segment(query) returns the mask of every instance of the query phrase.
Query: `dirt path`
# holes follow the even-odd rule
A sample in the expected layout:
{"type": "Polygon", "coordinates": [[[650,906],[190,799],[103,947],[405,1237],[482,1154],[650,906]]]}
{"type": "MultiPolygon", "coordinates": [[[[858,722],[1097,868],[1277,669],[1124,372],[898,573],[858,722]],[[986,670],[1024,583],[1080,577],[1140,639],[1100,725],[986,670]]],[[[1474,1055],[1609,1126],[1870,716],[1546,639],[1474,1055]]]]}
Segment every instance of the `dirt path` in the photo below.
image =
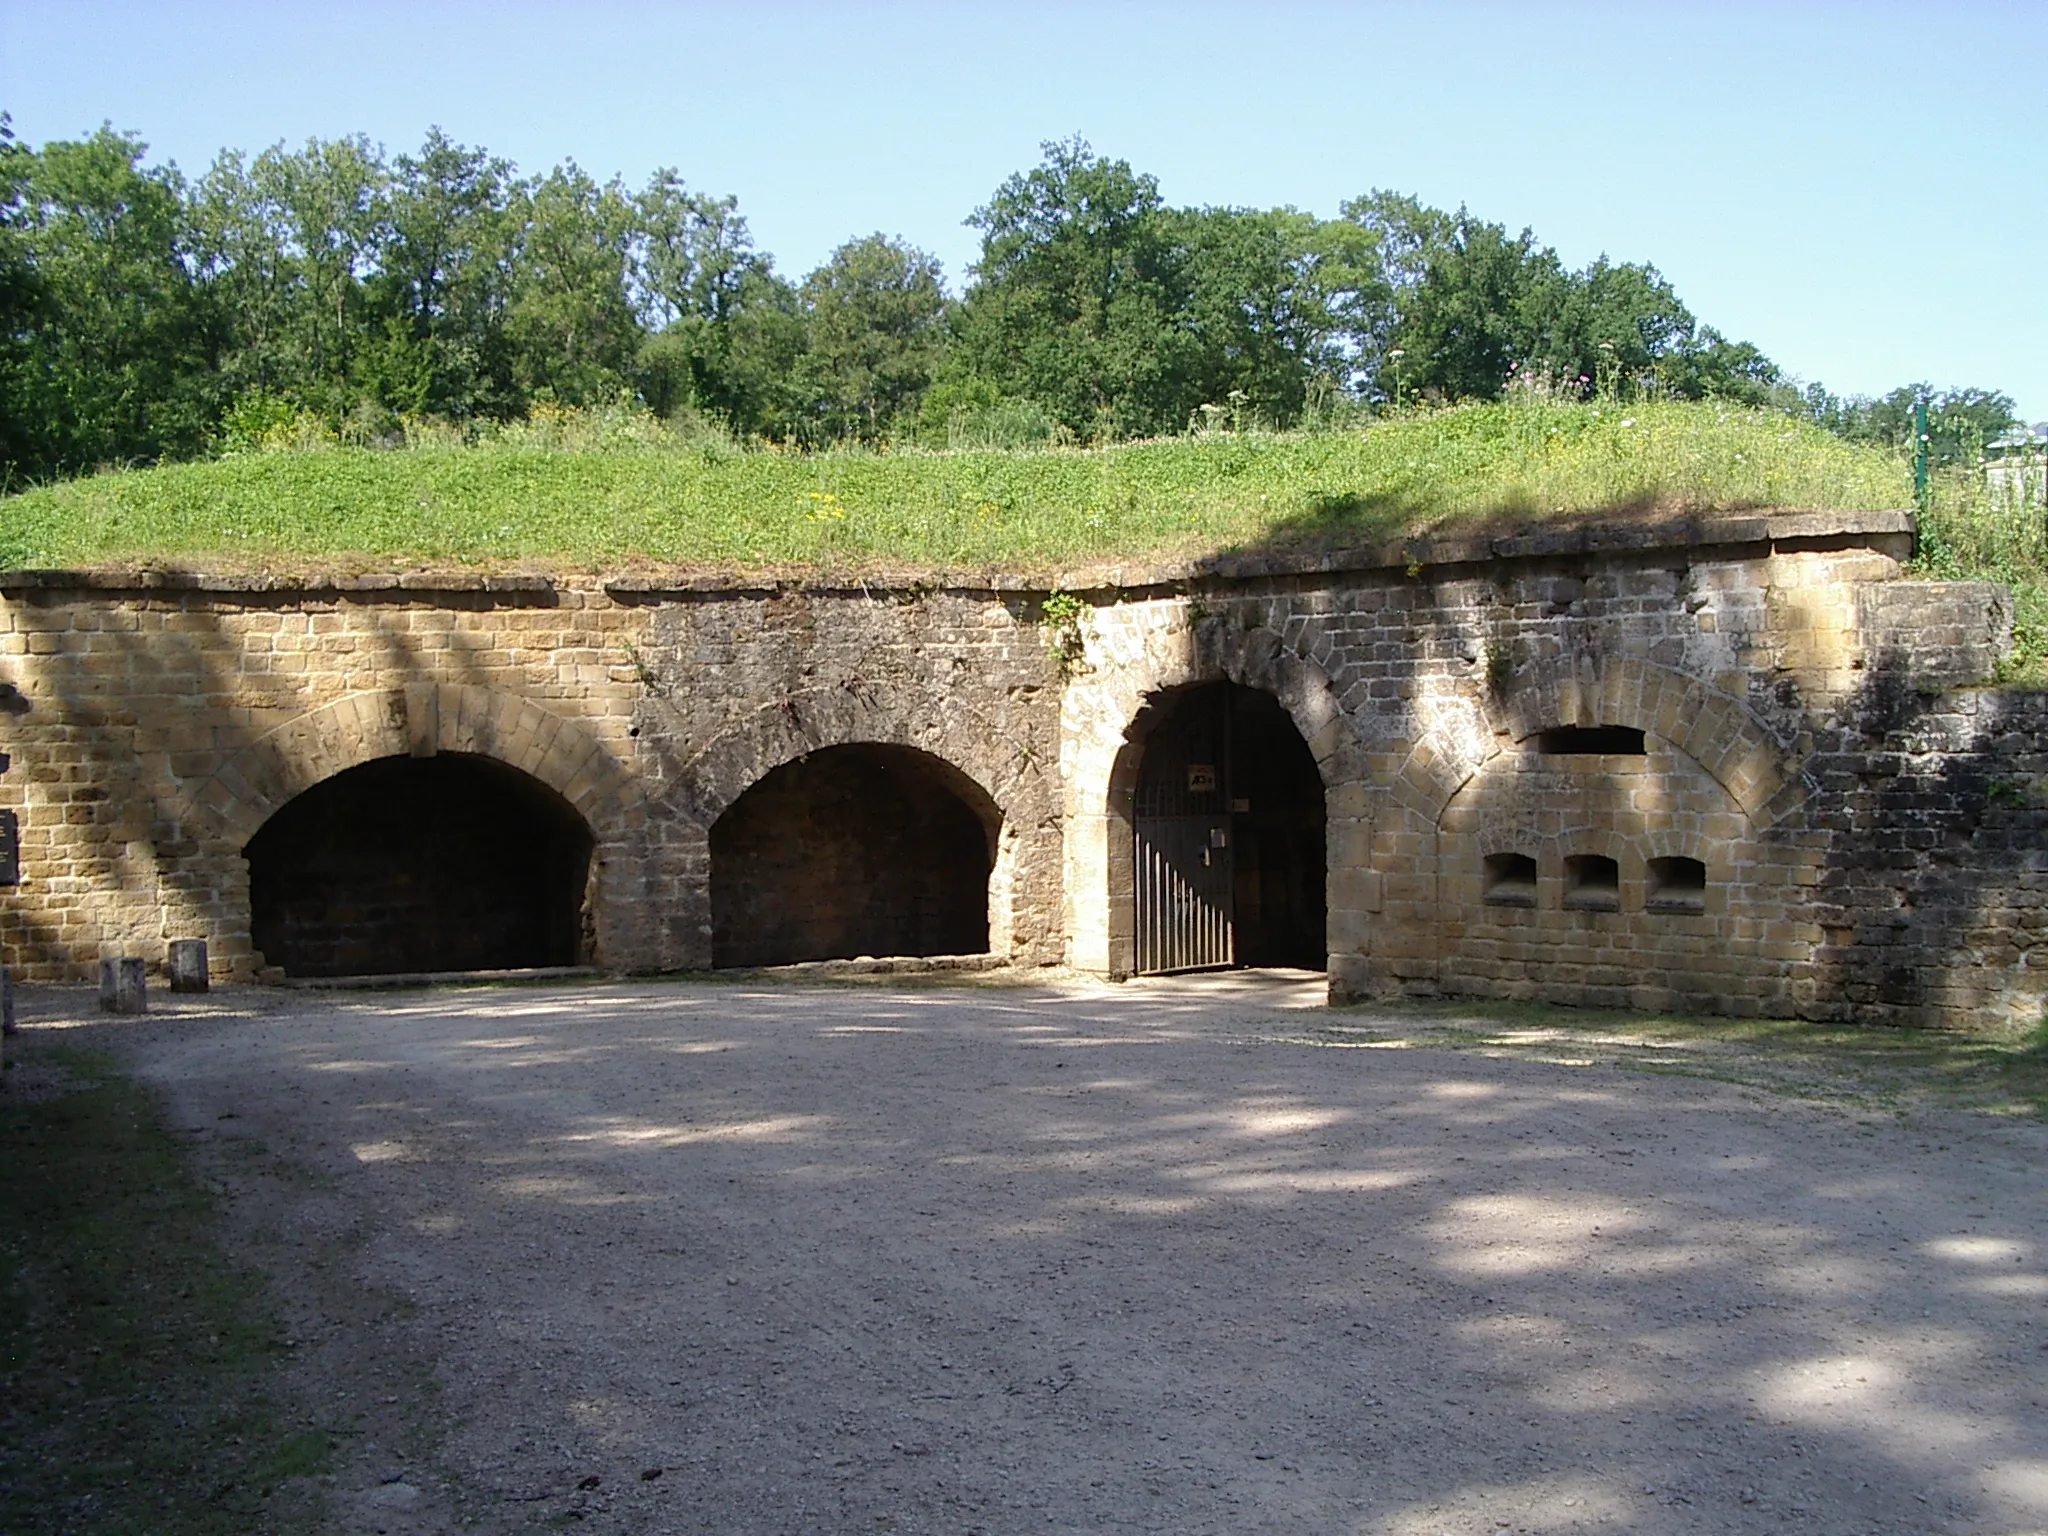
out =
{"type": "MultiPolygon", "coordinates": [[[[1435,1050],[1324,1049],[1300,1041],[1307,988],[1229,979],[1199,986],[894,988],[637,985],[320,997],[231,992],[132,1024],[80,1023],[165,1090],[290,1313],[297,1346],[286,1389],[347,1442],[334,1494],[340,1530],[673,1532],[1887,1532],[2048,1530],[2048,1126],[1942,1112],[1868,1116],[1709,1082],[1435,1050]]],[[[84,996],[43,994],[36,1021],[84,1020],[84,996]]]]}

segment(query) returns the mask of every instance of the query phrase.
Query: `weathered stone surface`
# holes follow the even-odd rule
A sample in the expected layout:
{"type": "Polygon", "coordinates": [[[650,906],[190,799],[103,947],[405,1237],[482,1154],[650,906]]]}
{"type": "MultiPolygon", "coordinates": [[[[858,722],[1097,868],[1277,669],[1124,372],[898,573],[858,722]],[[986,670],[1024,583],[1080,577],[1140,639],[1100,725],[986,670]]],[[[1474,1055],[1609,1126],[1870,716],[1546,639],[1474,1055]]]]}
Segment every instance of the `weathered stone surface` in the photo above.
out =
{"type": "Polygon", "coordinates": [[[209,989],[208,955],[206,941],[198,939],[174,939],[168,942],[165,968],[171,991],[179,993],[206,993],[209,989]]]}
{"type": "Polygon", "coordinates": [[[99,1004],[102,1011],[128,1015],[142,1014],[147,1011],[145,965],[141,957],[102,958],[99,964],[99,1004]]]}
{"type": "MultiPolygon", "coordinates": [[[[86,979],[105,953],[162,955],[169,936],[202,938],[223,975],[255,976],[246,846],[277,810],[314,785],[373,759],[476,753],[518,769],[561,798],[591,832],[587,956],[613,970],[696,968],[713,962],[713,826],[753,785],[828,748],[862,744],[917,753],[956,779],[991,832],[987,953],[1019,965],[1061,961],[1118,975],[1132,966],[1130,802],[1144,722],[1187,686],[1224,679],[1273,694],[1313,755],[1326,794],[1330,981],[1335,995],[1450,993],[1929,1023],[2022,1020],[2048,995],[2048,696],[1981,690],[2006,649],[2011,603],[1996,586],[1898,580],[1907,518],[1793,513],[1556,530],[1311,556],[1252,552],[1200,562],[1075,572],[1047,585],[983,578],[903,587],[657,576],[212,577],[149,571],[0,574],[0,680],[19,689],[0,804],[19,813],[23,879],[0,913],[0,957],[27,980],[86,979]],[[1568,725],[1640,732],[1641,752],[1562,758],[1535,750],[1538,735],[1568,725]],[[1077,656],[1056,656],[1038,619],[1052,586],[1090,594],[1077,656]],[[1534,903],[1485,900],[1489,856],[1534,861],[1534,903]],[[1705,867],[1697,902],[1649,900],[1654,859],[1705,867]],[[1613,859],[1613,901],[1568,903],[1571,860],[1613,859]]],[[[768,864],[793,870],[800,828],[768,864]]]]}

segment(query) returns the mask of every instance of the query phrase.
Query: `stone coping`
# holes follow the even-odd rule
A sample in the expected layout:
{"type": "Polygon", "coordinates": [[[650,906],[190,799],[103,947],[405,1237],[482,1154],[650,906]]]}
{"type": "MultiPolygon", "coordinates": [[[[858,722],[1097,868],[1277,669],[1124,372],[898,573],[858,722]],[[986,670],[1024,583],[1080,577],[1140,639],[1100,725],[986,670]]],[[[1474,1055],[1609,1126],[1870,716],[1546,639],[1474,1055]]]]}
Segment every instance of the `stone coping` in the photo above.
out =
{"type": "Polygon", "coordinates": [[[238,593],[433,593],[552,594],[556,589],[556,579],[547,575],[427,571],[346,575],[214,573],[143,568],[111,568],[103,569],[23,569],[0,571],[0,592],[36,590],[94,590],[127,593],[175,592],[238,593]]]}
{"type": "MultiPolygon", "coordinates": [[[[675,595],[817,591],[870,593],[933,590],[1022,593],[1119,591],[1268,578],[1309,577],[1392,569],[1412,570],[1565,556],[1852,540],[1914,534],[1916,517],[1908,508],[1858,512],[1782,510],[1700,514],[1657,520],[1558,525],[1513,533],[1428,536],[1324,552],[1222,553],[1191,559],[1094,565],[1070,569],[1049,577],[952,571],[871,576],[769,574],[728,571],[615,575],[597,578],[607,594],[630,603],[675,595]]],[[[357,574],[221,574],[140,568],[0,570],[0,592],[79,590],[127,593],[332,594],[369,598],[470,593],[544,601],[558,590],[559,579],[551,575],[424,571],[357,574]]]]}

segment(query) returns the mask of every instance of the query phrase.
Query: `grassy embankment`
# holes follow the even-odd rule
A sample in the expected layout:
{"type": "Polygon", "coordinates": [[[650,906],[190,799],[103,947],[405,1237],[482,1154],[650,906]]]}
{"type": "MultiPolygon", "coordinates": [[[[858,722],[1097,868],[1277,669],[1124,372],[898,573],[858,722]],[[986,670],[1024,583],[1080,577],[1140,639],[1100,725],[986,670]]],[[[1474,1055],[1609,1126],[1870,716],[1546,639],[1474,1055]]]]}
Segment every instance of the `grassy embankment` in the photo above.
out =
{"type": "Polygon", "coordinates": [[[1972,469],[1935,476],[1931,484],[1930,504],[1920,526],[1920,549],[1913,574],[1934,578],[1991,580],[2009,584],[2014,596],[2014,649],[2000,680],[2017,686],[2048,687],[2048,510],[2034,494],[1999,494],[1988,490],[1981,475],[1972,469]]]}
{"type": "Polygon", "coordinates": [[[565,451],[516,432],[479,445],[257,453],[210,462],[101,474],[0,500],[0,566],[136,562],[217,569],[454,564],[506,567],[609,568],[641,562],[752,569],[819,567],[848,574],[923,569],[1041,574],[1105,561],[1263,548],[1360,544],[1466,527],[1767,507],[1858,510],[1908,505],[1909,479],[1898,461],[1781,417],[1706,404],[1566,405],[1530,402],[1439,410],[1336,433],[1190,437],[1087,450],[798,454],[665,440],[660,433],[597,433],[588,451],[565,451]]]}
{"type": "MultiPolygon", "coordinates": [[[[644,416],[560,413],[471,445],[431,439],[405,449],[308,448],[98,475],[0,498],[0,567],[136,563],[223,571],[432,565],[589,570],[652,563],[776,573],[817,569],[847,575],[996,570],[1049,577],[1076,566],[1237,550],[1342,547],[1441,531],[1769,507],[1848,511],[1909,506],[1911,485],[1905,462],[1773,414],[1679,401],[1593,406],[1522,400],[1387,418],[1359,431],[1199,436],[1094,449],[795,454],[668,434],[644,416]]],[[[2016,591],[2018,647],[2006,680],[2048,685],[2048,518],[2039,504],[1992,498],[1974,470],[1936,477],[1915,574],[2007,581],[2016,591]]]]}
{"type": "Polygon", "coordinates": [[[186,1536],[310,1528],[318,1493],[305,1479],[326,1467],[332,1441],[323,1431],[285,1428],[264,1388],[282,1342],[257,1280],[223,1256],[215,1210],[150,1095],[93,1054],[30,1042],[26,1032],[7,1052],[22,1062],[0,1094],[0,1382],[0,1530],[186,1536]],[[56,1083],[55,1091],[29,1095],[21,1085],[31,1074],[56,1083]]]}

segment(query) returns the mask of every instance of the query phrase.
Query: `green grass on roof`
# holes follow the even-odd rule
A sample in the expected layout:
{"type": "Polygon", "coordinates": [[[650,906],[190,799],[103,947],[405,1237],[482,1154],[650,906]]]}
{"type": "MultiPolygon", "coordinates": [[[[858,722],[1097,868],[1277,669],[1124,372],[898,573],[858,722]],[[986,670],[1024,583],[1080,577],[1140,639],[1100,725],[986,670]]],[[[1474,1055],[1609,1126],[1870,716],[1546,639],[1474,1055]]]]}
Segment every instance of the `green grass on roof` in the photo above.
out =
{"type": "Polygon", "coordinates": [[[1779,415],[1695,402],[1588,406],[1542,403],[1460,406],[1336,432],[1192,437],[1086,450],[811,454],[649,446],[565,453],[512,444],[262,453],[93,476],[0,499],[0,567],[141,563],[199,569],[279,569],[301,564],[610,568],[644,562],[712,567],[1049,571],[1103,561],[1232,550],[1336,547],[1474,527],[1775,507],[1859,512],[1908,505],[1911,491],[1901,462],[1779,415]]]}

